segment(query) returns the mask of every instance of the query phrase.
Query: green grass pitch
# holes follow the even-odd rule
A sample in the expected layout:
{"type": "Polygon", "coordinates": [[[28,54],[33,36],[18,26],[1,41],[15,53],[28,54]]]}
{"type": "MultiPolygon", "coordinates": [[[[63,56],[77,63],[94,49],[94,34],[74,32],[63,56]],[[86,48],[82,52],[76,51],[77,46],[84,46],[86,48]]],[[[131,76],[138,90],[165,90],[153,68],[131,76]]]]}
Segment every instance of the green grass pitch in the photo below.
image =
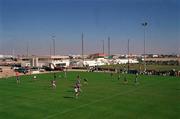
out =
{"type": "Polygon", "coordinates": [[[134,84],[135,75],[126,75],[128,81],[127,85],[123,84],[123,81],[125,74],[120,74],[120,80],[117,79],[118,75],[114,74],[111,78],[111,75],[107,73],[74,72],[67,72],[67,79],[63,79],[63,72],[56,74],[58,79],[57,80],[57,88],[55,89],[50,88],[50,80],[53,79],[53,74],[46,74],[36,75],[38,80],[32,80],[32,76],[20,76],[21,83],[17,85],[15,77],[0,80],[0,119],[180,119],[180,79],[177,77],[145,76],[138,76],[139,84],[137,85],[134,84]],[[83,85],[83,80],[81,80],[82,86],[82,91],[78,99],[74,99],[74,92],[73,87],[77,75],[80,75],[81,78],[88,78],[88,85],[83,85]]]}

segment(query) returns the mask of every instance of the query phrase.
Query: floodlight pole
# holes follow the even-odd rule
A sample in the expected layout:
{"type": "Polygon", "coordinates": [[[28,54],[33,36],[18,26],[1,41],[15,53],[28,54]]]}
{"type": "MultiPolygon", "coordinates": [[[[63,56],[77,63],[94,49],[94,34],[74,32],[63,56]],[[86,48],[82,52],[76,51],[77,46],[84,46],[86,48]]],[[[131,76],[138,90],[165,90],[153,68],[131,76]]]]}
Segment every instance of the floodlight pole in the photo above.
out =
{"type": "Polygon", "coordinates": [[[12,53],[12,54],[15,59],[15,54],[14,47],[12,53]]]}
{"type": "Polygon", "coordinates": [[[129,72],[129,67],[130,69],[129,62],[129,42],[130,40],[128,38],[128,74],[129,72]]]}
{"type": "Polygon", "coordinates": [[[142,23],[142,25],[144,29],[144,56],[143,54],[144,58],[144,74],[146,71],[146,60],[145,62],[146,58],[146,36],[145,31],[146,33],[146,27],[148,24],[149,23],[146,22],[142,23]]]}
{"type": "Polygon", "coordinates": [[[50,56],[52,56],[51,51],[51,42],[50,45],[50,56]]]}
{"type": "Polygon", "coordinates": [[[108,37],[108,54],[110,57],[110,37],[108,37]]]}
{"type": "Polygon", "coordinates": [[[82,58],[84,62],[84,35],[83,32],[81,37],[82,43],[82,58]]]}
{"type": "Polygon", "coordinates": [[[104,40],[102,40],[103,46],[103,50],[102,48],[103,51],[103,55],[104,53],[104,40]]]}
{"type": "Polygon", "coordinates": [[[29,57],[29,42],[27,40],[27,57],[29,57]]]}
{"type": "MultiPolygon", "coordinates": [[[[52,35],[52,41],[53,41],[53,54],[55,56],[56,54],[55,54],[55,35],[52,35]]],[[[56,79],[56,75],[55,72],[53,73],[54,74],[54,78],[53,78],[55,80],[56,79]]],[[[51,54],[51,51],[50,51],[51,54]]],[[[50,48],[51,48],[51,47],[50,48]]],[[[51,49],[50,49],[51,50],[51,49]]]]}
{"type": "Polygon", "coordinates": [[[55,52],[55,37],[56,36],[52,35],[53,47],[53,55],[55,56],[56,55],[55,52]]]}
{"type": "Polygon", "coordinates": [[[145,62],[146,56],[146,45],[145,34],[146,36],[145,31],[145,25],[144,28],[144,74],[146,71],[146,60],[145,62]]]}

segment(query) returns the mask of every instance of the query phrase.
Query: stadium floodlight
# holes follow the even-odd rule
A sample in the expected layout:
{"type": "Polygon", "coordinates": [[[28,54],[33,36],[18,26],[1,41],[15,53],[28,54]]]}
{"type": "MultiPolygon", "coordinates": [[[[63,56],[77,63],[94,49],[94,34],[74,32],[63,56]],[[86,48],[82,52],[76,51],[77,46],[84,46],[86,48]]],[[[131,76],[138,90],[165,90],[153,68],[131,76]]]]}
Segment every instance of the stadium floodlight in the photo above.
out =
{"type": "Polygon", "coordinates": [[[81,46],[82,44],[82,59],[84,62],[84,34],[82,32],[81,38],[82,42],[81,46]]]}
{"type": "Polygon", "coordinates": [[[55,35],[52,35],[53,47],[53,55],[55,56],[56,55],[55,48],[55,35]]]}
{"type": "Polygon", "coordinates": [[[144,74],[146,71],[146,63],[145,59],[146,55],[146,38],[145,34],[146,36],[145,32],[147,31],[145,31],[148,24],[149,23],[146,22],[142,23],[142,25],[144,29],[144,55],[143,53],[144,61],[144,74]]]}
{"type": "Polygon", "coordinates": [[[102,40],[102,51],[104,55],[104,40],[102,40]]]}
{"type": "Polygon", "coordinates": [[[110,53],[110,37],[108,37],[108,56],[112,55],[110,53]]]}
{"type": "Polygon", "coordinates": [[[128,56],[127,54],[128,60],[128,74],[129,72],[129,67],[130,69],[129,63],[130,65],[129,60],[129,55],[130,57],[129,50],[129,44],[130,40],[128,38],[128,56]]]}
{"type": "Polygon", "coordinates": [[[29,57],[29,42],[27,40],[27,46],[26,47],[27,53],[27,57],[29,57]]]}

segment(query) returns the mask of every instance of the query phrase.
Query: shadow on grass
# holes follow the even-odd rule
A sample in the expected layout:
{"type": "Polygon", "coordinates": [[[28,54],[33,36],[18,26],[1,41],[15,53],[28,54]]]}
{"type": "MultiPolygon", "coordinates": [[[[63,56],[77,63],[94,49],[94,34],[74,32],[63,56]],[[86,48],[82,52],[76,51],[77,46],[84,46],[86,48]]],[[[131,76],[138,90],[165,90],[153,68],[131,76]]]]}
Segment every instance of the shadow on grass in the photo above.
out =
{"type": "Polygon", "coordinates": [[[64,98],[69,99],[73,99],[75,97],[71,96],[64,96],[64,98]]]}

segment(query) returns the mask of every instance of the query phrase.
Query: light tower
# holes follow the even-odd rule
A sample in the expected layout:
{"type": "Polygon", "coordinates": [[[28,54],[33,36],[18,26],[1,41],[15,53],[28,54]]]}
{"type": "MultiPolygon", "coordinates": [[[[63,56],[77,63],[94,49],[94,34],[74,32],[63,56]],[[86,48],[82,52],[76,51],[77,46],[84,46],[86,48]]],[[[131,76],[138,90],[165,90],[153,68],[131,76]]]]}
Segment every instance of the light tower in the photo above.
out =
{"type": "MultiPolygon", "coordinates": [[[[52,35],[51,36],[53,44],[53,55],[55,56],[56,55],[55,48],[55,35],[54,34],[52,35]]],[[[53,80],[56,80],[56,73],[54,71],[53,76],[53,80]]],[[[50,47],[50,55],[51,53],[51,45],[50,47]]]]}
{"type": "Polygon", "coordinates": [[[102,52],[104,55],[104,40],[102,40],[102,52]]]}
{"type": "Polygon", "coordinates": [[[144,52],[143,56],[144,60],[144,74],[146,71],[146,60],[145,62],[146,56],[146,35],[145,31],[146,33],[146,28],[148,24],[149,23],[146,22],[142,23],[142,24],[144,31],[144,52]]]}
{"type": "Polygon", "coordinates": [[[84,35],[83,32],[81,37],[82,43],[82,58],[84,62],[84,35]]]}
{"type": "Polygon", "coordinates": [[[128,74],[129,72],[129,66],[130,68],[129,63],[129,55],[130,57],[129,50],[129,42],[130,40],[128,38],[128,50],[127,48],[128,52],[128,74]]]}
{"type": "Polygon", "coordinates": [[[108,37],[108,56],[110,56],[110,37],[108,37]]]}
{"type": "Polygon", "coordinates": [[[55,49],[56,51],[55,46],[55,35],[50,36],[52,37],[53,45],[53,54],[55,57],[56,54],[55,49]]]}
{"type": "Polygon", "coordinates": [[[27,53],[27,57],[29,57],[29,42],[27,40],[27,46],[26,47],[27,53]]]}

